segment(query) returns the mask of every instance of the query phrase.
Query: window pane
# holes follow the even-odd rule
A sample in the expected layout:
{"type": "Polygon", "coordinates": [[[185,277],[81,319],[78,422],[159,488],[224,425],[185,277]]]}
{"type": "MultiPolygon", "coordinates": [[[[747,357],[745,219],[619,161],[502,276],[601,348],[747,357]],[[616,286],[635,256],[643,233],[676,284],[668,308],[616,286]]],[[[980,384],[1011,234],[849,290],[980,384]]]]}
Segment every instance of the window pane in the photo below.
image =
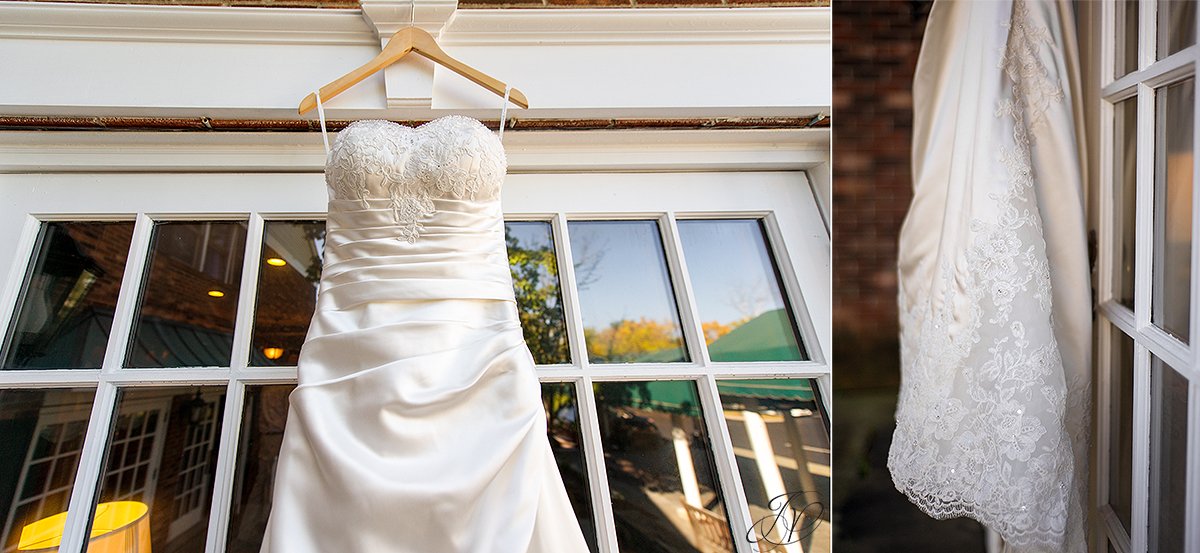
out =
{"type": "Polygon", "coordinates": [[[13,551],[17,547],[33,550],[56,547],[61,540],[62,529],[95,394],[94,388],[45,390],[0,390],[0,466],[6,467],[0,473],[0,513],[3,517],[2,551],[13,551]]]}
{"type": "Polygon", "coordinates": [[[1114,107],[1114,143],[1116,147],[1113,158],[1113,226],[1115,250],[1114,254],[1112,292],[1114,299],[1130,308],[1134,309],[1135,248],[1136,148],[1137,110],[1135,97],[1117,103],[1114,107]]]}
{"type": "Polygon", "coordinates": [[[589,492],[589,480],[578,416],[578,408],[574,385],[570,383],[542,383],[542,401],[547,414],[547,424],[548,438],[574,511],[587,542],[590,550],[594,553],[599,551],[595,530],[595,526],[589,492]]]}
{"type": "Polygon", "coordinates": [[[155,224],[147,274],[144,280],[126,363],[133,367],[229,366],[234,323],[246,237],[246,222],[163,222],[155,224]]]}
{"type": "Polygon", "coordinates": [[[134,222],[52,222],[42,224],[41,234],[26,279],[3,354],[4,369],[101,368],[134,227],[134,222]]]}
{"type": "Polygon", "coordinates": [[[690,381],[594,382],[605,461],[611,492],[619,549],[623,552],[701,551],[708,552],[734,551],[728,519],[718,486],[706,429],[701,416],[695,382],[690,381]]]}
{"type": "Polygon", "coordinates": [[[1114,77],[1118,78],[1137,69],[1138,42],[1137,38],[1138,22],[1138,2],[1134,0],[1117,0],[1115,11],[1116,15],[1115,52],[1114,62],[1115,66],[1115,73],[1114,77]]]}
{"type": "Polygon", "coordinates": [[[505,226],[507,251],[520,320],[526,342],[536,362],[540,364],[571,363],[562,299],[559,286],[557,262],[551,226],[549,222],[506,222],[505,226]]]}
{"type": "Polygon", "coordinates": [[[1193,78],[1157,90],[1156,113],[1154,237],[1153,298],[1152,322],[1183,340],[1188,341],[1191,273],[1190,264],[1191,252],[1193,175],[1193,126],[1195,87],[1193,78]]]}
{"type": "Polygon", "coordinates": [[[325,227],[324,221],[270,221],[265,224],[260,264],[250,364],[254,366],[295,366],[313,315],[323,262],[325,227]]]}
{"type": "Polygon", "coordinates": [[[752,380],[717,380],[725,421],[737,458],[737,464],[749,506],[753,533],[762,552],[799,550],[808,553],[827,553],[831,552],[830,499],[831,473],[829,427],[817,400],[815,381],[810,379],[756,379],[752,380]]]}
{"type": "Polygon", "coordinates": [[[150,388],[125,388],[118,392],[117,413],[109,439],[98,503],[95,507],[96,516],[130,506],[142,506],[142,513],[148,513],[149,550],[185,553],[200,553],[204,550],[226,386],[200,387],[150,388]]]}
{"type": "Polygon", "coordinates": [[[1157,50],[1159,59],[1164,58],[1181,50],[1195,43],[1196,17],[1194,0],[1159,0],[1157,12],[1158,16],[1158,43],[1157,50]]]}
{"type": "Polygon", "coordinates": [[[808,358],[797,333],[797,326],[782,291],[780,274],[768,248],[760,220],[678,220],[678,229],[710,356],[713,361],[759,361],[802,360],[808,358]]]}
{"type": "Polygon", "coordinates": [[[1152,356],[1151,363],[1152,396],[1151,400],[1150,499],[1150,551],[1183,551],[1186,515],[1185,500],[1188,487],[1187,474],[1188,381],[1169,365],[1152,356]]]}
{"type": "Polygon", "coordinates": [[[287,417],[289,396],[295,385],[247,386],[236,464],[226,552],[231,553],[259,553],[272,501],[273,480],[287,417]]]}
{"type": "Polygon", "coordinates": [[[1128,534],[1131,530],[1132,478],[1132,438],[1134,354],[1134,344],[1132,339],[1114,326],[1109,324],[1111,335],[1110,373],[1110,406],[1108,498],[1109,503],[1128,534]]]}
{"type": "Polygon", "coordinates": [[[649,362],[688,361],[681,331],[680,321],[666,265],[660,233],[656,221],[575,221],[568,224],[575,273],[589,358],[594,363],[649,362]]]}

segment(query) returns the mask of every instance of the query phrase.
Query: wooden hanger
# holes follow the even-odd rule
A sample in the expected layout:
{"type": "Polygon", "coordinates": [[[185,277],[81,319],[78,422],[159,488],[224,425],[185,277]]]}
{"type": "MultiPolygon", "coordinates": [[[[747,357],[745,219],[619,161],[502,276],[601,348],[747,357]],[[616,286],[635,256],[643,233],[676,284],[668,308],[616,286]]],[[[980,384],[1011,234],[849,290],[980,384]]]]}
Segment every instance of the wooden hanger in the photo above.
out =
{"type": "MultiPolygon", "coordinates": [[[[505,93],[505,83],[483,73],[453,58],[443,51],[432,36],[426,31],[416,26],[409,26],[398,31],[391,37],[379,55],[369,62],[319,89],[323,103],[371,75],[394,63],[404,57],[410,52],[416,52],[427,58],[448,68],[491,91],[503,97],[505,93]]],[[[299,113],[304,114],[316,107],[316,93],[310,93],[299,104],[299,113]]],[[[509,100],[523,108],[529,108],[525,95],[515,88],[509,90],[509,100]]]]}

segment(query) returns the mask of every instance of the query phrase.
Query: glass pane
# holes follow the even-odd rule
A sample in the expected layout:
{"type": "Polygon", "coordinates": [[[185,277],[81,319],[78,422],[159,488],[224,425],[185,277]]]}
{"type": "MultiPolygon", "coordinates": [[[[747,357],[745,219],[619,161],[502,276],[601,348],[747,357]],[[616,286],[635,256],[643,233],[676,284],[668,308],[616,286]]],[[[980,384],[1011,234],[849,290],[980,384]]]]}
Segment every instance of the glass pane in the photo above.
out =
{"type": "Polygon", "coordinates": [[[1110,325],[1111,340],[1110,369],[1110,405],[1108,502],[1129,534],[1131,530],[1132,481],[1132,447],[1134,359],[1134,341],[1116,327],[1110,325]]]}
{"type": "Polygon", "coordinates": [[[1115,79],[1123,76],[1137,69],[1138,42],[1137,40],[1139,3],[1135,0],[1118,0],[1115,9],[1116,16],[1115,51],[1114,61],[1115,65],[1115,79]]]}
{"type": "Polygon", "coordinates": [[[595,526],[589,492],[589,480],[578,416],[578,409],[574,385],[570,383],[542,383],[542,401],[547,414],[547,424],[548,438],[574,511],[587,542],[590,550],[594,553],[599,551],[595,530],[595,526]]]}
{"type": "Polygon", "coordinates": [[[797,332],[797,327],[782,290],[779,272],[766,243],[765,235],[760,220],[678,220],[679,233],[710,357],[714,361],[760,361],[803,360],[807,357],[797,332]]]}
{"type": "Polygon", "coordinates": [[[1114,141],[1115,145],[1113,175],[1113,226],[1115,250],[1114,254],[1112,292],[1114,299],[1130,308],[1134,309],[1135,247],[1136,151],[1137,113],[1135,97],[1117,103],[1114,107],[1114,141]]]}
{"type": "Polygon", "coordinates": [[[754,379],[750,380],[717,380],[725,422],[731,438],[749,507],[753,534],[761,551],[829,553],[833,546],[830,513],[831,470],[829,427],[815,394],[816,382],[810,379],[754,379]]]}
{"type": "Polygon", "coordinates": [[[1151,400],[1150,489],[1150,551],[1183,551],[1186,515],[1185,500],[1188,487],[1187,477],[1188,381],[1173,368],[1152,355],[1151,360],[1152,396],[1151,400]]]}
{"type": "Polygon", "coordinates": [[[1193,78],[1157,90],[1156,118],[1155,173],[1153,299],[1152,322],[1184,341],[1188,341],[1191,273],[1190,265],[1191,253],[1193,174],[1193,126],[1195,87],[1193,78]]]}
{"type": "Polygon", "coordinates": [[[247,386],[246,391],[242,427],[237,455],[226,551],[230,553],[259,553],[272,501],[273,480],[288,412],[289,396],[295,385],[247,386]]]}
{"type": "Polygon", "coordinates": [[[316,303],[316,299],[323,262],[325,227],[324,221],[270,221],[265,224],[259,273],[252,346],[249,359],[252,366],[296,366],[300,349],[307,334],[316,303]]]}
{"type": "Polygon", "coordinates": [[[623,552],[715,552],[734,551],[727,513],[718,486],[706,429],[701,416],[695,382],[690,381],[594,382],[599,421],[619,548],[623,552]]]}
{"type": "Polygon", "coordinates": [[[150,253],[126,363],[133,367],[229,366],[234,324],[245,246],[246,222],[231,222],[161,222],[155,224],[150,253]]]}
{"type": "Polygon", "coordinates": [[[61,540],[65,516],[95,393],[93,388],[44,390],[0,390],[0,466],[4,467],[0,472],[0,514],[3,518],[2,551],[14,551],[18,546],[30,550],[56,547],[61,540]]]}
{"type": "Polygon", "coordinates": [[[551,225],[547,222],[506,222],[505,226],[507,251],[520,320],[526,342],[536,362],[540,364],[555,364],[571,362],[559,282],[557,263],[551,225]]]}
{"type": "Polygon", "coordinates": [[[656,221],[575,221],[568,224],[577,287],[579,292],[584,329],[589,358],[594,363],[652,362],[688,361],[688,355],[684,345],[679,316],[666,265],[660,233],[656,221]]]}
{"type": "Polygon", "coordinates": [[[134,222],[52,222],[43,224],[22,292],[3,355],[4,369],[101,368],[134,227],[134,222]]]}
{"type": "Polygon", "coordinates": [[[169,551],[181,553],[199,553],[204,550],[226,386],[159,388],[126,388],[118,391],[117,414],[109,439],[98,503],[94,506],[97,522],[107,515],[109,524],[127,525],[141,515],[145,526],[137,538],[139,551],[169,551]]]}
{"type": "Polygon", "coordinates": [[[1158,0],[1158,43],[1157,50],[1159,59],[1164,58],[1181,50],[1195,43],[1196,23],[1195,0],[1158,0]]]}

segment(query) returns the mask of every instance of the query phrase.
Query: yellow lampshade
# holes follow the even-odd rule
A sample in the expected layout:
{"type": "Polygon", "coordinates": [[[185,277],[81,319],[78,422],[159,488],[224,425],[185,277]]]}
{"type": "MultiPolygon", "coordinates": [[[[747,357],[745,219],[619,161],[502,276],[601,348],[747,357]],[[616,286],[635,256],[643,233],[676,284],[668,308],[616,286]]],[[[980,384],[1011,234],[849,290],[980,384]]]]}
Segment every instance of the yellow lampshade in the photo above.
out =
{"type": "MultiPolygon", "coordinates": [[[[151,553],[151,546],[148,507],[145,503],[131,501],[106,502],[97,506],[86,553],[151,553]]],[[[57,552],[62,540],[67,513],[63,512],[28,524],[22,529],[17,551],[39,553],[57,552]]]]}
{"type": "Polygon", "coordinates": [[[212,289],[207,292],[209,296],[217,298],[223,297],[226,295],[223,291],[215,289],[212,289]]]}
{"type": "Polygon", "coordinates": [[[264,356],[271,360],[275,360],[280,358],[284,353],[284,349],[277,347],[264,347],[263,350],[264,356]]]}
{"type": "Polygon", "coordinates": [[[276,257],[271,257],[266,259],[266,263],[270,265],[279,267],[280,266],[285,266],[286,262],[284,259],[276,257]]]}

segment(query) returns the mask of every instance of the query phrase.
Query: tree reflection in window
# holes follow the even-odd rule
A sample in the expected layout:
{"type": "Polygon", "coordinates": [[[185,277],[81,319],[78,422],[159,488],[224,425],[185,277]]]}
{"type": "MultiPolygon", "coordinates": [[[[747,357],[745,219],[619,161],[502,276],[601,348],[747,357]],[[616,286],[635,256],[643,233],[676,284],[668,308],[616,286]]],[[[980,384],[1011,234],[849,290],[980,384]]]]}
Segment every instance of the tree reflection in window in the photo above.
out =
{"type": "Polygon", "coordinates": [[[546,222],[522,221],[505,223],[506,243],[515,296],[519,309],[519,316],[526,342],[536,362],[540,364],[571,363],[558,274],[557,261],[550,224],[546,222]]]}

